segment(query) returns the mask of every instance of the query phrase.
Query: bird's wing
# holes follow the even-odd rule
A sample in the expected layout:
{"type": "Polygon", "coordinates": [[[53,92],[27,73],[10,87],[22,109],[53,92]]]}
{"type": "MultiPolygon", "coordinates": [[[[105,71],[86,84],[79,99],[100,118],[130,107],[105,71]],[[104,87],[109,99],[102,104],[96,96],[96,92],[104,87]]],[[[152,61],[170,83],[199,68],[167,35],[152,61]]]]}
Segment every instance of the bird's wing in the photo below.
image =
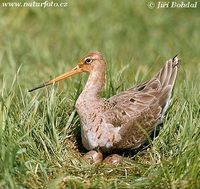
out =
{"type": "Polygon", "coordinates": [[[146,134],[149,134],[154,128],[164,114],[169,103],[169,102],[176,77],[178,68],[180,61],[176,56],[172,59],[168,60],[160,71],[150,80],[142,84],[123,92],[108,99],[106,107],[109,107],[104,113],[104,118],[106,122],[111,124],[115,127],[120,127],[119,133],[120,133],[122,140],[117,144],[118,148],[131,147],[136,147],[144,142],[147,137],[146,134]]]}

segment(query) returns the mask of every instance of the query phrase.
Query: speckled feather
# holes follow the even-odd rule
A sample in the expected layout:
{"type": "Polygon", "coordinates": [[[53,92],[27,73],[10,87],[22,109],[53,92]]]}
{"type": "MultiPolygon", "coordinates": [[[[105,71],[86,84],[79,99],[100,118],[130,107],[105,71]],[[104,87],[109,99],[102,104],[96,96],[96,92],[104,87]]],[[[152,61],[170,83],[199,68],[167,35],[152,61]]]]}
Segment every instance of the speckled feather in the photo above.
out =
{"type": "MultiPolygon", "coordinates": [[[[104,99],[100,97],[100,93],[105,83],[105,78],[106,62],[100,52],[91,52],[81,59],[78,65],[71,70],[28,91],[31,92],[44,87],[45,87],[77,74],[84,72],[90,73],[86,84],[82,92],[78,98],[75,106],[80,118],[81,124],[81,134],[83,146],[88,150],[91,150],[85,156],[85,158],[97,162],[102,161],[103,155],[101,154],[107,152],[111,153],[118,149],[133,149],[137,148],[145,142],[148,136],[162,120],[165,113],[170,104],[171,95],[175,82],[180,61],[176,56],[165,63],[163,67],[152,79],[116,95],[108,99],[104,99]]],[[[120,158],[114,154],[108,158],[108,162],[120,162],[120,158]]]]}
{"type": "Polygon", "coordinates": [[[85,56],[80,62],[84,62],[88,57],[93,60],[89,78],[83,91],[76,102],[76,108],[82,124],[81,128],[82,140],[84,147],[89,150],[97,149],[103,152],[110,152],[115,149],[137,148],[147,139],[147,135],[153,131],[157,124],[161,122],[164,115],[169,105],[172,91],[176,78],[178,67],[180,60],[176,57],[167,61],[161,70],[153,78],[146,82],[112,97],[106,100],[101,98],[99,94],[105,82],[105,61],[102,55],[97,52],[92,52],[85,56]]]}

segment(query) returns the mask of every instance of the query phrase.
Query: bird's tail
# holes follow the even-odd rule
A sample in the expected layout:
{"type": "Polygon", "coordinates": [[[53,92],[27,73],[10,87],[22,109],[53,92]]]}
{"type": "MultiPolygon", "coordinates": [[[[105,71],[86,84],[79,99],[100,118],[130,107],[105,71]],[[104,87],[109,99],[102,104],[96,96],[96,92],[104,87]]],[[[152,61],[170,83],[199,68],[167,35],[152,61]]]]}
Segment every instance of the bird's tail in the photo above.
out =
{"type": "Polygon", "coordinates": [[[158,94],[159,101],[161,106],[163,110],[162,111],[162,115],[164,115],[170,104],[171,100],[171,94],[174,87],[174,86],[176,79],[179,66],[182,60],[178,59],[177,55],[171,59],[167,61],[163,67],[155,77],[160,81],[161,87],[161,91],[159,96],[158,94]]]}
{"type": "Polygon", "coordinates": [[[160,82],[162,86],[163,89],[168,86],[170,86],[173,90],[173,88],[176,78],[179,66],[181,62],[180,58],[179,60],[177,56],[176,54],[176,56],[166,62],[162,69],[160,70],[156,77],[157,77],[157,78],[160,82]]]}

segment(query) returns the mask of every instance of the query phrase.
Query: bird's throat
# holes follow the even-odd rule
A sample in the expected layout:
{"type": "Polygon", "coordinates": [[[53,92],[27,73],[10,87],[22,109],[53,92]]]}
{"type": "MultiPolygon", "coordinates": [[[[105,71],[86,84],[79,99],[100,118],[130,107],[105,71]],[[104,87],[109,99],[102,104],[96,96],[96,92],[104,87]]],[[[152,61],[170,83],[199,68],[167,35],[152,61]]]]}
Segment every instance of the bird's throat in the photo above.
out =
{"type": "Polygon", "coordinates": [[[96,98],[98,98],[103,87],[104,87],[105,81],[105,71],[101,72],[97,71],[92,71],[89,76],[86,84],[81,94],[81,96],[82,98],[87,97],[91,99],[96,98]]]}
{"type": "Polygon", "coordinates": [[[105,81],[105,74],[104,72],[92,71],[90,74],[86,84],[76,103],[76,107],[77,111],[80,116],[84,116],[88,117],[84,114],[88,114],[90,112],[94,112],[98,111],[100,106],[102,106],[103,100],[104,99],[100,98],[100,93],[104,85],[105,81]]]}

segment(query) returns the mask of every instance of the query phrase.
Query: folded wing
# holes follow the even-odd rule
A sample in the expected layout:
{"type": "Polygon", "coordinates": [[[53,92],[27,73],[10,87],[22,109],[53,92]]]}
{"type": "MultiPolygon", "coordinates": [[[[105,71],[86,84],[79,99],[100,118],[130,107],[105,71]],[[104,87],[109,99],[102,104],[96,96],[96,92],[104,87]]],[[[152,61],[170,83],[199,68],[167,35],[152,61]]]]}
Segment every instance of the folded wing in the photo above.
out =
{"type": "Polygon", "coordinates": [[[142,144],[147,139],[147,135],[151,133],[157,124],[161,122],[162,118],[166,111],[170,103],[171,95],[176,78],[178,67],[180,61],[176,56],[172,59],[168,60],[160,71],[150,80],[142,84],[123,92],[108,99],[107,102],[109,104],[108,109],[104,114],[105,121],[111,124],[116,127],[121,127],[119,131],[121,136],[121,140],[115,144],[115,148],[136,148],[142,144]]]}

